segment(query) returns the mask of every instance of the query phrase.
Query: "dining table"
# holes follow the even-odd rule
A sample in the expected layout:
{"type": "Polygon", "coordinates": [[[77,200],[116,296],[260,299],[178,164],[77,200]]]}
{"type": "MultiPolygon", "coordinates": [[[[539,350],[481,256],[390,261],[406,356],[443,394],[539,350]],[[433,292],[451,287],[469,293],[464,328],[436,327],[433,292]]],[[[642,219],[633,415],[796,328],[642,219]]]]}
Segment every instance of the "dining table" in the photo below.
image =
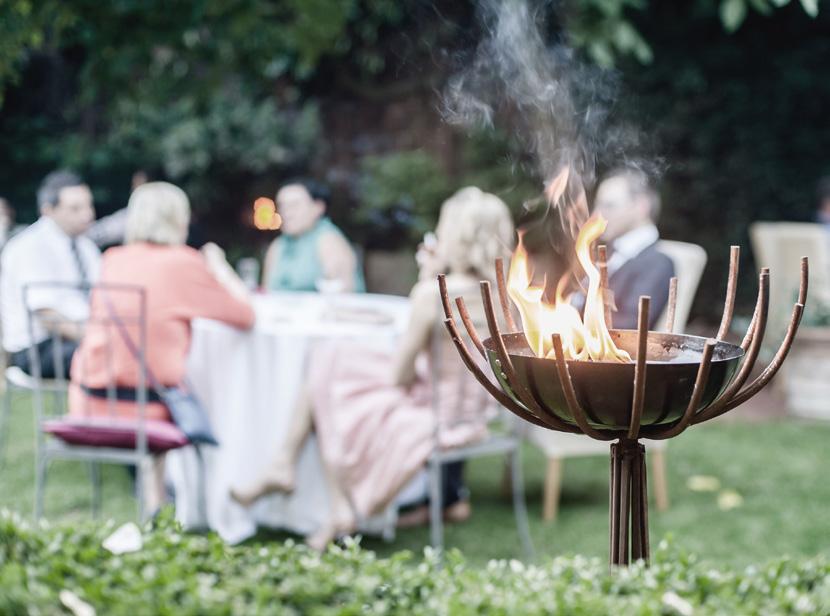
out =
{"type": "Polygon", "coordinates": [[[356,341],[393,349],[409,323],[409,303],[406,297],[372,294],[275,292],[253,295],[256,323],[250,331],[242,331],[215,321],[198,319],[192,323],[192,339],[186,379],[205,409],[219,444],[215,446],[188,447],[167,453],[166,480],[173,491],[177,518],[186,529],[213,529],[228,543],[236,544],[256,534],[258,528],[280,529],[303,535],[312,532],[328,520],[329,506],[320,451],[312,433],[298,455],[293,493],[267,495],[247,509],[230,498],[231,487],[250,485],[267,467],[283,445],[299,393],[303,388],[316,345],[356,341]]]}

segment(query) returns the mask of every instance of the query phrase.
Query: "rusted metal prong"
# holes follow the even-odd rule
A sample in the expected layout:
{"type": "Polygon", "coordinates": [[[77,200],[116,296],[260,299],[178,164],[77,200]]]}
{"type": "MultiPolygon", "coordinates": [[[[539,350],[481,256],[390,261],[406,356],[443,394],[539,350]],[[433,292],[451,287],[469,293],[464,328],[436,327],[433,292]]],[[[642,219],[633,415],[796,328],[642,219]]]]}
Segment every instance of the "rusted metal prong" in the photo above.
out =
{"type": "Polygon", "coordinates": [[[746,402],[763,389],[776,374],[782,365],[788,354],[793,342],[802,318],[808,291],[809,275],[809,262],[807,257],[801,257],[801,274],[798,299],[798,303],[794,304],[792,315],[784,338],[772,360],[757,378],[725,405],[724,409],[719,414],[726,412],[746,402]]]}
{"type": "Polygon", "coordinates": [[[496,278],[497,286],[500,303],[504,317],[506,326],[510,332],[517,332],[518,330],[510,310],[510,305],[505,280],[503,259],[500,257],[495,260],[496,278]]]}
{"type": "Polygon", "coordinates": [[[647,426],[641,430],[641,436],[645,438],[661,440],[675,437],[684,431],[690,424],[698,409],[708,381],[714,348],[718,342],[714,339],[709,339],[705,343],[699,368],[697,374],[692,395],[683,416],[673,425],[666,427],[647,426]]]}
{"type": "MultiPolygon", "coordinates": [[[[757,328],[757,323],[761,304],[760,285],[759,286],[759,295],[754,309],[752,318],[740,346],[746,352],[747,352],[751,344],[757,328]]],[[[760,274],[769,274],[769,268],[765,267],[760,270],[760,274]]]]}
{"type": "Polygon", "coordinates": [[[725,412],[725,408],[738,393],[753,369],[762,345],[767,321],[769,302],[769,272],[765,267],[759,277],[759,293],[756,311],[756,318],[751,326],[751,340],[743,362],[737,374],[718,399],[705,410],[692,419],[694,424],[709,420],[725,412]]]}
{"type": "Polygon", "coordinates": [[[770,363],[759,376],[742,391],[735,396],[724,408],[722,412],[728,411],[746,402],[763,389],[776,374],[786,358],[792,345],[803,315],[804,305],[799,303],[794,305],[792,316],[785,336],[775,355],[770,363]]]}
{"type": "Polygon", "coordinates": [[[467,368],[490,395],[501,405],[526,421],[545,428],[550,427],[518,404],[492,383],[476,362],[464,343],[456,326],[452,319],[445,319],[444,323],[460,355],[463,362],[467,368]]]}
{"type": "Polygon", "coordinates": [[[638,349],[635,370],[634,388],[629,429],[628,430],[628,438],[633,440],[638,439],[645,395],[646,364],[650,298],[642,295],[639,299],[638,314],[638,349]]]}
{"type": "Polygon", "coordinates": [[[566,399],[569,412],[583,433],[598,440],[612,440],[621,435],[617,431],[601,431],[594,428],[588,423],[586,414],[579,403],[572,382],[565,358],[561,338],[557,332],[551,336],[558,374],[561,386],[566,399]]]}
{"type": "Polygon", "coordinates": [[[444,310],[444,314],[447,319],[454,320],[453,312],[451,306],[446,283],[446,279],[444,274],[439,274],[437,277],[439,285],[439,291],[443,309],[444,310]]]}
{"type": "Polygon", "coordinates": [[[608,329],[613,329],[613,318],[611,306],[608,300],[609,288],[607,265],[607,249],[606,245],[599,245],[597,248],[597,264],[600,274],[600,289],[604,310],[605,324],[608,329]]]}
{"type": "Polygon", "coordinates": [[[801,272],[799,292],[797,303],[806,306],[806,302],[809,280],[809,264],[808,257],[805,256],[801,258],[801,272]]]}
{"type": "Polygon", "coordinates": [[[481,281],[480,284],[483,303],[489,331],[501,369],[514,394],[521,403],[550,427],[562,431],[576,432],[576,429],[554,415],[552,411],[542,407],[533,396],[523,385],[518,377],[508,353],[498,325],[492,299],[491,289],[489,281],[481,281]]]}
{"type": "Polygon", "coordinates": [[[737,286],[740,254],[740,246],[732,245],[730,251],[730,262],[726,295],[722,319],[716,337],[718,340],[722,340],[728,333],[733,317],[737,286]]]}
{"type": "Polygon", "coordinates": [[[677,298],[678,278],[673,276],[670,280],[666,321],[666,332],[673,333],[675,323],[676,307],[677,298]]]}
{"type": "Polygon", "coordinates": [[[455,300],[461,320],[471,340],[481,356],[486,358],[486,353],[483,345],[468,312],[464,299],[458,296],[455,300]]]}

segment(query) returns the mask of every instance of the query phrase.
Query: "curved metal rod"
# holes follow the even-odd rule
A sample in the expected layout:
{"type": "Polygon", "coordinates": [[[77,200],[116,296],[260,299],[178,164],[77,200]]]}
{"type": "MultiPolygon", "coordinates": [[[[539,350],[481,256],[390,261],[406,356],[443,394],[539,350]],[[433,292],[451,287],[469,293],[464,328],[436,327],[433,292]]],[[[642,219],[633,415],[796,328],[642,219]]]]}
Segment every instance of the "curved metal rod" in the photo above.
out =
{"type": "Polygon", "coordinates": [[[728,333],[733,316],[737,287],[737,283],[740,255],[740,246],[732,245],[730,251],[730,262],[727,287],[723,313],[722,318],[716,337],[718,340],[722,340],[728,333]]]}
{"type": "Polygon", "coordinates": [[[678,279],[676,276],[670,279],[668,302],[667,306],[666,329],[666,333],[673,333],[675,322],[676,309],[677,295],[678,279]]]}
{"type": "Polygon", "coordinates": [[[511,312],[505,281],[503,258],[499,257],[495,262],[497,288],[501,307],[504,317],[506,326],[510,332],[515,332],[519,331],[516,325],[511,312]]]}
{"type": "Polygon", "coordinates": [[[467,310],[465,302],[462,297],[457,297],[455,300],[459,313],[462,322],[472,342],[483,358],[486,358],[486,353],[483,345],[467,310]]]}
{"type": "Polygon", "coordinates": [[[754,332],[756,327],[757,319],[757,307],[756,305],[750,324],[740,345],[742,349],[746,352],[752,340],[754,332]]]}
{"type": "Polygon", "coordinates": [[[801,304],[802,306],[806,306],[806,302],[809,283],[809,262],[808,257],[805,256],[801,258],[801,272],[799,294],[797,303],[801,304]]]}
{"type": "Polygon", "coordinates": [[[785,336],[775,355],[770,363],[758,377],[730,401],[726,405],[723,412],[729,411],[746,402],[763,389],[776,374],[787,357],[800,323],[804,308],[804,304],[795,304],[789,326],[785,336]]]}
{"type": "Polygon", "coordinates": [[[608,300],[607,294],[609,291],[609,287],[607,267],[607,249],[606,245],[599,245],[597,248],[597,263],[600,274],[600,286],[604,310],[605,324],[608,329],[613,329],[613,318],[611,306],[608,300]]]}
{"type": "Polygon", "coordinates": [[[753,382],[726,404],[721,414],[746,402],[763,389],[776,374],[786,358],[792,345],[803,315],[809,284],[809,262],[807,257],[801,257],[801,275],[799,288],[798,301],[794,306],[790,322],[783,340],[771,362],[753,382]]]}
{"type": "Polygon", "coordinates": [[[650,297],[640,296],[638,310],[638,350],[635,368],[634,389],[631,411],[630,423],[628,431],[628,438],[633,440],[638,438],[644,403],[645,391],[647,349],[650,297]]]}
{"type": "Polygon", "coordinates": [[[648,426],[641,430],[641,436],[649,439],[662,440],[675,437],[684,431],[690,424],[697,411],[704,393],[709,377],[713,352],[717,343],[716,339],[710,339],[705,342],[700,365],[697,374],[692,395],[683,416],[675,423],[667,427],[660,427],[648,426]]]}
{"type": "MultiPolygon", "coordinates": [[[[755,334],[758,319],[758,315],[760,307],[760,303],[756,300],[756,305],[753,311],[753,315],[750,324],[740,345],[744,352],[747,352],[755,334]]],[[[769,274],[769,267],[765,267],[760,270],[760,274],[769,274]]],[[[760,286],[759,291],[760,293],[760,286]]]]}
{"type": "Polygon", "coordinates": [[[583,433],[595,439],[608,441],[625,435],[620,431],[601,431],[591,427],[587,420],[585,412],[579,403],[572,382],[565,358],[560,335],[556,333],[551,335],[559,379],[566,399],[567,405],[571,415],[583,433]]]}
{"type": "Polygon", "coordinates": [[[756,313],[757,317],[752,335],[752,340],[743,362],[737,374],[718,399],[706,409],[697,415],[693,420],[694,424],[709,420],[723,413],[728,403],[736,396],[750,374],[753,368],[762,344],[767,320],[769,301],[769,273],[762,270],[759,279],[759,293],[756,313]]]}
{"type": "Polygon", "coordinates": [[[550,427],[541,420],[519,405],[501,390],[493,384],[477,364],[464,343],[454,322],[450,317],[443,321],[456,347],[463,362],[467,368],[490,395],[501,405],[516,415],[529,422],[544,428],[550,427]]]}
{"type": "Polygon", "coordinates": [[[513,392],[520,402],[550,427],[557,430],[569,432],[576,432],[575,428],[567,424],[548,409],[541,406],[534,397],[521,382],[518,377],[508,353],[496,319],[489,282],[481,280],[480,284],[485,313],[491,338],[503,373],[513,392]]]}
{"type": "Polygon", "coordinates": [[[439,292],[445,317],[448,319],[454,320],[453,312],[451,306],[446,283],[446,278],[444,274],[439,274],[437,278],[439,286],[439,292]]]}

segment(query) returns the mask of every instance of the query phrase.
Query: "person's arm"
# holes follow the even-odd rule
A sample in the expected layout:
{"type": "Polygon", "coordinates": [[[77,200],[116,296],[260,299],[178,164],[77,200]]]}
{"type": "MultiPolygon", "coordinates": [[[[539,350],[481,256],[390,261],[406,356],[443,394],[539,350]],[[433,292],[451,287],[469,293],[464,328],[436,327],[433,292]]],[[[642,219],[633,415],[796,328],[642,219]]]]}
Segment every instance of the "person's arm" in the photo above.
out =
{"type": "Polygon", "coordinates": [[[266,252],[263,265],[261,285],[263,289],[268,290],[272,274],[276,268],[278,261],[278,246],[279,238],[276,238],[269,246],[266,252]]]}
{"type": "Polygon", "coordinates": [[[208,259],[195,250],[189,249],[183,255],[181,264],[177,269],[176,291],[190,318],[206,318],[220,321],[241,329],[249,329],[254,325],[255,316],[247,289],[225,261],[226,268],[218,264],[208,266],[208,259]],[[219,271],[218,275],[214,274],[211,267],[219,271]]]}
{"type": "MultiPolygon", "coordinates": [[[[13,267],[19,291],[27,287],[26,300],[27,307],[38,320],[41,326],[51,335],[56,335],[69,340],[78,341],[83,337],[84,324],[70,320],[61,312],[61,299],[65,289],[53,285],[54,278],[48,263],[41,259],[24,259],[18,253],[9,251],[3,254],[3,267],[7,270],[13,267]]],[[[87,261],[87,265],[95,265],[92,281],[97,280],[98,264],[87,261]]],[[[100,256],[96,248],[94,256],[100,256]]]]}
{"type": "Polygon", "coordinates": [[[355,275],[357,264],[354,252],[345,238],[336,233],[325,233],[320,238],[318,246],[318,252],[325,278],[331,280],[339,280],[342,284],[342,290],[346,292],[353,292],[355,288],[355,275]]]}
{"type": "Polygon", "coordinates": [[[82,339],[84,331],[84,324],[79,322],[70,321],[56,310],[49,308],[37,309],[34,314],[38,317],[40,323],[47,332],[65,339],[78,342],[82,339]]]}
{"type": "Polygon", "coordinates": [[[250,296],[247,288],[244,283],[227,261],[224,250],[214,243],[210,242],[202,247],[200,251],[204,255],[207,266],[209,270],[219,282],[232,295],[236,298],[246,302],[250,302],[250,296]]]}
{"type": "Polygon", "coordinates": [[[401,340],[393,368],[393,384],[400,386],[410,386],[416,379],[415,364],[417,356],[428,347],[436,318],[437,306],[437,299],[433,290],[434,283],[430,281],[423,281],[416,284],[410,295],[410,317],[408,326],[401,340]]]}

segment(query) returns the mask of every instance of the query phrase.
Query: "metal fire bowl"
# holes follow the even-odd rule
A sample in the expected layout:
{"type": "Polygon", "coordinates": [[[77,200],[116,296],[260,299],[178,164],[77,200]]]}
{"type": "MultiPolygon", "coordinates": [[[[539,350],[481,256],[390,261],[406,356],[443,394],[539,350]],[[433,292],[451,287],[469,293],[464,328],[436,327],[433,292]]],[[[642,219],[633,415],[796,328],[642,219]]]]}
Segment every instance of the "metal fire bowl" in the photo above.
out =
{"type": "MultiPolygon", "coordinates": [[[[648,332],[644,406],[640,425],[659,425],[673,422],[683,415],[691,397],[706,338],[686,335],[648,332]]],[[[568,360],[568,365],[576,396],[594,428],[628,429],[633,396],[635,363],[626,363],[568,360]]],[[[568,423],[576,425],[568,409],[554,360],[536,357],[528,346],[524,334],[520,332],[502,335],[521,386],[527,389],[542,408],[550,411],[568,423]]],[[[698,412],[712,403],[721,393],[733,376],[744,353],[740,346],[718,341],[713,353],[710,373],[698,412]]],[[[522,404],[500,369],[492,338],[483,341],[491,367],[502,389],[518,403],[522,404]]],[[[615,344],[636,359],[638,331],[634,330],[610,330],[615,344]]]]}

